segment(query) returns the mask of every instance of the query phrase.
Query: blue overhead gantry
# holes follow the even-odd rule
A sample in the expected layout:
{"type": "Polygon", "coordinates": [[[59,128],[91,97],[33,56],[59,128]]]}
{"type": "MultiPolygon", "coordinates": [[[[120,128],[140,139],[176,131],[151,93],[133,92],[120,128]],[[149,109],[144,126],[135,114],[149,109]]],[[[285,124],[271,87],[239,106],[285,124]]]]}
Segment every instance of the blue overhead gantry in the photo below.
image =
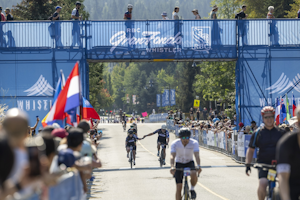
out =
{"type": "Polygon", "coordinates": [[[300,22],[296,19],[256,19],[250,20],[174,20],[112,21],[24,21],[0,22],[0,103],[4,103],[11,107],[18,107],[28,112],[33,126],[36,116],[44,117],[50,109],[60,69],[62,69],[67,78],[76,61],[79,61],[83,95],[89,98],[89,79],[88,74],[89,70],[88,62],[149,62],[154,61],[158,62],[203,61],[236,61],[236,105],[238,120],[247,124],[253,120],[261,122],[259,111],[263,105],[274,105],[277,97],[283,96],[287,93],[291,103],[292,91],[295,97],[296,103],[300,102],[300,76],[298,67],[300,52],[300,22]]]}

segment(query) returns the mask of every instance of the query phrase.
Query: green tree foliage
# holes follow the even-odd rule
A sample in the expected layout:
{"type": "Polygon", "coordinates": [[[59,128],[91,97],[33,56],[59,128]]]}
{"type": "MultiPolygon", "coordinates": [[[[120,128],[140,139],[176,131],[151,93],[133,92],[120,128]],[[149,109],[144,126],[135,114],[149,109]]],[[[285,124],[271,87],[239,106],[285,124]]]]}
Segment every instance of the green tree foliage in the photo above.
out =
{"type": "MultiPolygon", "coordinates": [[[[72,11],[75,7],[75,4],[77,0],[51,0],[53,1],[45,0],[22,0],[21,2],[14,5],[12,11],[12,13],[14,17],[14,19],[19,20],[47,20],[55,11],[55,7],[59,4],[62,8],[60,15],[61,20],[70,20],[72,11]]],[[[84,4],[82,4],[80,11],[80,13],[83,17],[83,19],[88,19],[89,17],[89,13],[85,11],[85,9],[84,4]]],[[[79,1],[83,3],[83,2],[85,0],[81,0],[79,1]]]]}
{"type": "Polygon", "coordinates": [[[90,88],[89,86],[90,94],[90,102],[98,113],[100,109],[101,108],[107,108],[111,106],[113,102],[113,98],[105,88],[104,89],[105,82],[103,79],[103,72],[104,64],[98,63],[96,64],[90,64],[89,79],[90,88]]]}
{"type": "Polygon", "coordinates": [[[236,13],[238,13],[241,9],[240,10],[242,1],[241,3],[237,0],[212,0],[211,3],[212,7],[213,5],[217,5],[219,8],[217,14],[218,19],[227,19],[234,18],[236,13]]]}
{"type": "Polygon", "coordinates": [[[128,2],[133,5],[133,19],[161,19],[161,14],[164,10],[168,13],[169,19],[175,6],[179,6],[180,8],[179,16],[182,16],[183,19],[194,19],[194,16],[191,11],[198,8],[200,16],[207,17],[211,9],[210,4],[210,0],[196,1],[198,0],[168,0],[164,1],[158,0],[132,0],[128,1],[120,0],[109,0],[111,1],[103,0],[97,0],[96,4],[94,0],[85,0],[85,4],[91,16],[90,18],[93,20],[99,20],[112,19],[119,20],[123,19],[124,14],[127,9],[128,2]]]}
{"type": "Polygon", "coordinates": [[[300,4],[300,0],[295,0],[295,3],[291,4],[290,3],[291,9],[288,11],[287,12],[286,17],[289,18],[297,18],[298,16],[297,12],[298,12],[300,4]]]}
{"type": "Polygon", "coordinates": [[[197,94],[201,94],[202,97],[206,100],[212,101],[216,100],[220,100],[227,103],[233,103],[235,98],[235,62],[203,62],[198,66],[200,69],[200,73],[196,76],[196,80],[193,85],[197,94]]]}

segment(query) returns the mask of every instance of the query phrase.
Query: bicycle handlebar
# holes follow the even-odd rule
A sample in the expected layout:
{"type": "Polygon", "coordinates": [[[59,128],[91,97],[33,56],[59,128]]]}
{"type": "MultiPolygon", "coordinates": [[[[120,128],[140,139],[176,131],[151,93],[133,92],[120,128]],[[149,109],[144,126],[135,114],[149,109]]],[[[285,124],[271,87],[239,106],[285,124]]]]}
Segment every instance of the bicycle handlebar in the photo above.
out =
{"type": "Polygon", "coordinates": [[[270,169],[276,170],[276,165],[270,165],[261,163],[257,163],[255,164],[251,164],[250,166],[254,167],[252,168],[257,168],[265,170],[269,170],[270,169]]]}

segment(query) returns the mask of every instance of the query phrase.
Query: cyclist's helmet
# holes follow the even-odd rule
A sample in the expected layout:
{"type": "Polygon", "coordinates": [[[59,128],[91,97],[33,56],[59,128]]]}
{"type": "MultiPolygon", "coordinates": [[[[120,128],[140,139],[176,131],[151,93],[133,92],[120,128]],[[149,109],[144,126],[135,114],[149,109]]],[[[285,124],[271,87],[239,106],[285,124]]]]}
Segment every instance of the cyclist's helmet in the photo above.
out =
{"type": "Polygon", "coordinates": [[[136,124],[134,121],[132,125],[135,126],[136,124]]]}
{"type": "Polygon", "coordinates": [[[273,107],[269,106],[265,106],[261,111],[261,115],[264,116],[264,114],[269,113],[273,113],[271,114],[275,115],[275,109],[273,107]]]}
{"type": "Polygon", "coordinates": [[[191,135],[190,129],[188,128],[181,128],[179,132],[179,136],[180,138],[185,137],[190,137],[191,135]]]}
{"type": "Polygon", "coordinates": [[[166,130],[166,125],[162,125],[161,128],[162,129],[166,130]]]}
{"type": "Polygon", "coordinates": [[[127,8],[129,9],[134,7],[133,6],[132,4],[128,4],[127,8]]]}
{"type": "Polygon", "coordinates": [[[76,4],[77,5],[81,5],[81,2],[77,1],[76,4]]]}
{"type": "Polygon", "coordinates": [[[134,134],[134,131],[131,129],[128,130],[128,135],[133,134],[134,134]]]}

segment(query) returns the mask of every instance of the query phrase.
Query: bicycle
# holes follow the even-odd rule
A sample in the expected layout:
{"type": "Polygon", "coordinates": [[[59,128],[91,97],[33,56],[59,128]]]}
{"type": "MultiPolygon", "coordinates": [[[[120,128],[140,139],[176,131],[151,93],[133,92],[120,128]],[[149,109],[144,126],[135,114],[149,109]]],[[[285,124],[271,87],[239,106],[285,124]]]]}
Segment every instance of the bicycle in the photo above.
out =
{"type": "Polygon", "coordinates": [[[123,132],[127,131],[126,130],[126,124],[127,123],[123,122],[123,132]]]}
{"type": "Polygon", "coordinates": [[[164,159],[164,153],[163,149],[166,148],[166,144],[161,144],[161,151],[159,160],[160,164],[160,168],[161,167],[165,164],[164,159]]]}
{"type": "Polygon", "coordinates": [[[129,159],[131,169],[132,168],[133,162],[133,146],[130,146],[129,159]]]}
{"type": "MultiPolygon", "coordinates": [[[[190,199],[189,188],[187,177],[191,175],[191,171],[193,170],[197,170],[198,169],[184,168],[176,168],[176,170],[183,171],[184,185],[183,190],[183,194],[184,200],[196,200],[191,198],[190,199]]],[[[199,173],[198,176],[199,178],[199,173]]]]}
{"type": "Polygon", "coordinates": [[[277,178],[276,167],[276,162],[277,161],[273,160],[271,165],[263,164],[259,163],[251,165],[255,168],[264,170],[268,170],[268,174],[267,178],[269,183],[267,190],[267,193],[266,200],[280,200],[280,197],[279,192],[276,187],[277,178]]]}

